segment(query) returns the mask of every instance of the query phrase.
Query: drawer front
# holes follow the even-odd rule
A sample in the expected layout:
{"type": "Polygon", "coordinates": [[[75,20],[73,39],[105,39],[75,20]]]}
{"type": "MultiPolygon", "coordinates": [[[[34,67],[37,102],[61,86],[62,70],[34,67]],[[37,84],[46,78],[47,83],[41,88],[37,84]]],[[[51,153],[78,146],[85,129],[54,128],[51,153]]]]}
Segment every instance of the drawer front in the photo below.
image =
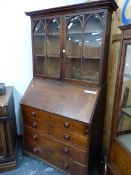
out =
{"type": "Polygon", "coordinates": [[[64,143],[57,140],[49,137],[40,133],[35,131],[35,130],[30,128],[27,126],[25,126],[24,129],[24,136],[25,142],[28,142],[29,139],[30,141],[35,143],[36,144],[40,145],[45,149],[49,149],[47,150],[60,154],[63,158],[63,156],[69,159],[75,160],[75,161],[80,163],[84,165],[88,164],[87,163],[87,151],[84,151],[71,146],[67,144],[64,144],[64,143]]]}
{"type": "Polygon", "coordinates": [[[71,132],[67,132],[66,130],[62,130],[61,128],[52,128],[52,135],[56,138],[67,144],[74,146],[80,149],[87,150],[88,144],[88,136],[84,136],[76,134],[71,132]]]}
{"type": "Polygon", "coordinates": [[[67,118],[63,117],[60,116],[55,114],[51,114],[51,120],[53,124],[54,122],[54,125],[60,127],[58,128],[63,128],[67,130],[68,131],[74,132],[74,133],[85,136],[88,135],[89,131],[88,125],[84,123],[77,121],[67,118]]]}
{"type": "Polygon", "coordinates": [[[23,106],[22,105],[22,110],[24,118],[25,120],[28,117],[33,119],[42,121],[46,123],[51,123],[56,127],[57,125],[57,127],[66,129],[67,131],[71,131],[81,135],[88,135],[89,130],[88,125],[88,124],[81,122],[77,121],[64,117],[54,114],[37,109],[31,107],[23,106]]]}
{"type": "Polygon", "coordinates": [[[43,148],[41,145],[34,144],[34,143],[28,140],[29,141],[25,142],[25,146],[26,150],[27,151],[38,157],[47,162],[73,175],[85,175],[87,171],[87,167],[80,164],[72,160],[65,157],[63,157],[59,155],[58,154],[48,150],[48,149],[43,148]]]}

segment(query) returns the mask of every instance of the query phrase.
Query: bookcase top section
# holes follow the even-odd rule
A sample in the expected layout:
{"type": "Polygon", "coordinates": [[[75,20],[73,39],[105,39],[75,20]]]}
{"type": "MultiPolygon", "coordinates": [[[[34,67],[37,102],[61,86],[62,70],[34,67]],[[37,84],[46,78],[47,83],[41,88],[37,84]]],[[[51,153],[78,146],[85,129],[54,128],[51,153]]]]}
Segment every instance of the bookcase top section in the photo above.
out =
{"type": "Polygon", "coordinates": [[[118,7],[115,1],[113,0],[94,0],[84,3],[76,4],[65,6],[58,7],[47,9],[40,10],[36,11],[28,12],[24,12],[27,14],[25,15],[32,16],[40,15],[44,14],[45,15],[49,13],[51,14],[52,12],[52,14],[56,13],[58,14],[62,14],[73,11],[77,10],[81,11],[85,9],[88,10],[92,10],[92,8],[95,9],[100,9],[104,8],[108,9],[112,12],[116,10],[117,10],[118,7]]]}
{"type": "Polygon", "coordinates": [[[75,85],[68,83],[63,82],[54,80],[49,80],[33,79],[26,92],[21,102],[21,104],[32,107],[59,115],[73,119],[83,122],[88,123],[90,123],[91,118],[95,109],[95,108],[99,94],[99,89],[97,88],[89,87],[87,86],[75,85]]]}

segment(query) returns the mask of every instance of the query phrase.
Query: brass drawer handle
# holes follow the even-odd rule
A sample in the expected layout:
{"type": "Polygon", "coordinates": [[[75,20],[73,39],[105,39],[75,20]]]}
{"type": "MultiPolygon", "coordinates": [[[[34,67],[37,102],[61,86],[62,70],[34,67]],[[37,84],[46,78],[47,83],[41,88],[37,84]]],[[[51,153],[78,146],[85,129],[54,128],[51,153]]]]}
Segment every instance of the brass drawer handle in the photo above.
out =
{"type": "Polygon", "coordinates": [[[65,134],[64,137],[65,140],[70,140],[70,135],[69,134],[65,134]]]}
{"type": "Polygon", "coordinates": [[[37,153],[38,151],[38,147],[35,147],[33,150],[34,153],[37,153]]]}
{"type": "Polygon", "coordinates": [[[38,139],[38,135],[36,133],[34,136],[33,134],[33,139],[36,140],[38,139]]]}
{"type": "Polygon", "coordinates": [[[67,128],[71,127],[70,126],[70,124],[71,123],[68,122],[64,123],[64,126],[67,128]]]}
{"type": "Polygon", "coordinates": [[[65,147],[67,148],[63,148],[65,149],[63,150],[65,154],[68,154],[69,152],[69,148],[65,147]]]}
{"type": "Polygon", "coordinates": [[[30,114],[34,117],[38,116],[37,115],[37,112],[34,111],[30,114]]]}
{"type": "Polygon", "coordinates": [[[37,127],[37,123],[35,121],[32,125],[33,128],[36,128],[37,127]]]}

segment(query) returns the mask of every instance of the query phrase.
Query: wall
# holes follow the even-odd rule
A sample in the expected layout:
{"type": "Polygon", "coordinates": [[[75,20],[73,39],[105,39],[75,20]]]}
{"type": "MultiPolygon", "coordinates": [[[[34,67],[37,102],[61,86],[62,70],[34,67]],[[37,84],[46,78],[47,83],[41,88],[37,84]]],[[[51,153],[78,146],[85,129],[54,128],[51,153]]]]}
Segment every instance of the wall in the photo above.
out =
{"type": "Polygon", "coordinates": [[[6,86],[14,86],[14,95],[15,105],[17,124],[17,128],[18,134],[21,134],[20,121],[21,123],[20,108],[20,100],[29,84],[32,78],[32,62],[31,41],[31,37],[30,18],[26,16],[24,12],[54,7],[61,6],[78,3],[86,2],[86,0],[51,0],[46,4],[44,0],[33,0],[29,1],[25,0],[20,1],[16,0],[8,1],[10,0],[1,0],[0,5],[0,21],[1,25],[0,30],[0,82],[5,82],[6,86]]]}

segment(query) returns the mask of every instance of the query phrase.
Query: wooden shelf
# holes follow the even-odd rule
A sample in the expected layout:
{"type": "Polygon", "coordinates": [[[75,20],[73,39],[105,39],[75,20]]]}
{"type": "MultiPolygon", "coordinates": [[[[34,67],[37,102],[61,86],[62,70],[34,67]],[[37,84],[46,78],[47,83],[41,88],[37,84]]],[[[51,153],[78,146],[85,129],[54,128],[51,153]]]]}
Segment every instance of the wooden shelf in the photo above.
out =
{"type": "Polygon", "coordinates": [[[93,36],[102,35],[102,32],[100,32],[98,31],[98,32],[82,32],[82,31],[80,31],[78,32],[77,30],[76,32],[67,32],[67,34],[82,34],[83,33],[83,34],[89,34],[93,36]],[[92,35],[92,33],[97,33],[95,35],[92,35]],[[98,34],[97,34],[98,33],[98,34]]]}
{"type": "Polygon", "coordinates": [[[34,34],[34,36],[45,36],[45,33],[36,33],[38,34],[34,34]]]}
{"type": "Polygon", "coordinates": [[[83,59],[87,59],[94,60],[100,60],[100,57],[88,57],[84,56],[83,59]]]}
{"type": "Polygon", "coordinates": [[[73,56],[67,56],[67,59],[82,59],[80,58],[84,59],[95,60],[100,60],[100,57],[85,57],[73,56]]]}
{"type": "Polygon", "coordinates": [[[60,36],[60,33],[48,33],[47,31],[47,36],[60,36]]]}
{"type": "Polygon", "coordinates": [[[47,57],[60,58],[60,55],[46,55],[48,56],[41,54],[35,54],[35,57],[45,57],[43,58],[47,57]]]}
{"type": "Polygon", "coordinates": [[[60,58],[60,55],[47,55],[47,57],[50,57],[53,58],[51,57],[56,58],[60,58]]]}
{"type": "Polygon", "coordinates": [[[35,57],[47,57],[43,54],[35,54],[35,57]]]}

